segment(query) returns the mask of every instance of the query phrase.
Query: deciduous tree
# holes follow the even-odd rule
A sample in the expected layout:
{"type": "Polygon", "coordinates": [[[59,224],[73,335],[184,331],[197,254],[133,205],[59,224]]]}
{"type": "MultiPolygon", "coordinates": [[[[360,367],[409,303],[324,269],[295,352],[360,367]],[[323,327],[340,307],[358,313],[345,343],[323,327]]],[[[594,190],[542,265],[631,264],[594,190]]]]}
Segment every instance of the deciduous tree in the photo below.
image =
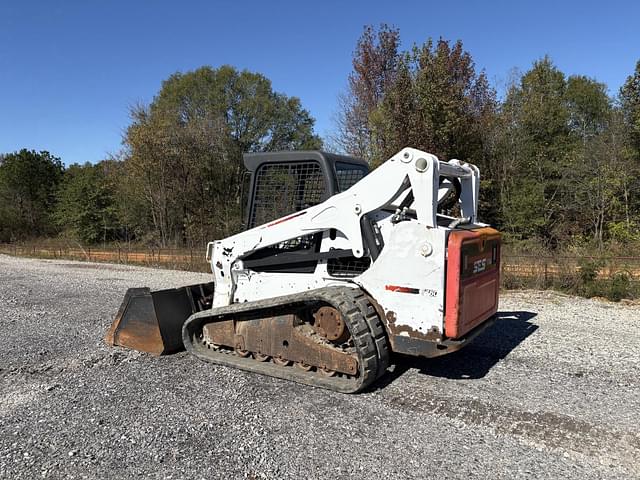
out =
{"type": "Polygon", "coordinates": [[[132,122],[124,138],[128,153],[125,169],[139,188],[126,190],[146,203],[149,217],[140,221],[153,225],[156,242],[161,245],[195,242],[201,244],[213,238],[230,234],[240,228],[242,153],[269,150],[317,148],[322,144],[313,131],[313,120],[298,99],[274,92],[268,79],[259,74],[224,66],[218,69],[203,67],[192,72],[174,74],[163,83],[161,90],[149,106],[135,106],[131,112],[132,122]]]}
{"type": "MultiPolygon", "coordinates": [[[[371,127],[371,116],[381,104],[383,98],[395,82],[400,57],[399,50],[400,41],[398,29],[383,23],[377,30],[370,26],[366,26],[356,45],[352,60],[353,70],[349,76],[347,92],[339,98],[339,110],[337,116],[338,131],[335,140],[341,150],[372,162],[382,146],[377,145],[371,127]]],[[[378,137],[381,142],[385,141],[378,137]]]]}

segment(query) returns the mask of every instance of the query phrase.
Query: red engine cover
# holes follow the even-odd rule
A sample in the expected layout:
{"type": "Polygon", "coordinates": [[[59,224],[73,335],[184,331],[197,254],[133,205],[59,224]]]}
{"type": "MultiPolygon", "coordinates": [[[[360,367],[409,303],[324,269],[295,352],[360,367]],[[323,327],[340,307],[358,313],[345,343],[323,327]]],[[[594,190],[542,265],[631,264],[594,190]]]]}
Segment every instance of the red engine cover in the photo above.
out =
{"type": "Polygon", "coordinates": [[[500,248],[501,234],[496,230],[488,227],[475,230],[461,230],[450,233],[448,241],[448,258],[446,279],[445,322],[445,336],[455,339],[461,337],[496,313],[498,306],[500,260],[500,248]]]}

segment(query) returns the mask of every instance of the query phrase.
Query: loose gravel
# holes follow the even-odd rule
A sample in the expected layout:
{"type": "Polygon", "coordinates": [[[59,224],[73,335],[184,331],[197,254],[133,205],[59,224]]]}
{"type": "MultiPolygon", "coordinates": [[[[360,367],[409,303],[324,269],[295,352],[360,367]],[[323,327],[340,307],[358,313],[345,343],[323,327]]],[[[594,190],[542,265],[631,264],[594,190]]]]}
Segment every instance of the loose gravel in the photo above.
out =
{"type": "Polygon", "coordinates": [[[208,275],[116,265],[24,259],[0,255],[0,478],[215,478],[509,478],[640,478],[640,380],[640,304],[619,304],[536,291],[504,293],[498,321],[465,349],[438,359],[396,358],[395,369],[367,393],[344,395],[204,363],[184,353],[160,358],[124,349],[108,347],[101,341],[128,287],[168,288],[210,279],[208,275]]]}

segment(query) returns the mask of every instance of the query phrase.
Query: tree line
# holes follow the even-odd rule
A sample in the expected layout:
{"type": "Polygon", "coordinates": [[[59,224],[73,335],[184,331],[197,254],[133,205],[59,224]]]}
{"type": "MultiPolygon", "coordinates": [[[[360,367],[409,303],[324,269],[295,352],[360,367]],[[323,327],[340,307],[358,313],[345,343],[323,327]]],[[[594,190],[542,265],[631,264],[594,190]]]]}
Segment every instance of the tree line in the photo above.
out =
{"type": "MultiPolygon", "coordinates": [[[[407,145],[427,151],[444,160],[459,158],[479,165],[481,176],[480,218],[499,227],[511,242],[553,248],[581,245],[601,248],[640,242],[640,60],[619,91],[611,97],[605,84],[583,75],[566,75],[546,56],[534,61],[528,71],[515,74],[500,97],[461,42],[429,39],[402,51],[399,30],[382,24],[379,28],[366,27],[356,46],[347,91],[339,98],[336,131],[324,147],[364,158],[374,167],[407,145]]],[[[313,131],[314,120],[297,99],[274,91],[268,79],[259,74],[224,66],[216,69],[208,67],[170,76],[150,104],[133,106],[120,155],[95,164],[63,166],[60,159],[48,153],[24,150],[0,156],[0,242],[38,236],[61,235],[87,243],[133,241],[162,246],[199,244],[241,230],[243,152],[322,148],[323,142],[313,131]]]]}
{"type": "Polygon", "coordinates": [[[543,245],[549,248],[585,244],[601,248],[612,243],[627,244],[640,238],[640,60],[615,97],[609,96],[606,85],[584,75],[566,75],[546,56],[534,62],[529,70],[512,78],[503,97],[499,98],[483,71],[477,71],[470,53],[465,50],[461,41],[429,40],[408,50],[400,50],[400,30],[384,25],[377,29],[367,27],[356,45],[347,93],[341,98],[337,133],[334,139],[341,149],[365,158],[373,165],[408,145],[436,154],[442,159],[458,158],[478,164],[482,174],[480,206],[481,217],[503,230],[511,241],[543,245]]]}

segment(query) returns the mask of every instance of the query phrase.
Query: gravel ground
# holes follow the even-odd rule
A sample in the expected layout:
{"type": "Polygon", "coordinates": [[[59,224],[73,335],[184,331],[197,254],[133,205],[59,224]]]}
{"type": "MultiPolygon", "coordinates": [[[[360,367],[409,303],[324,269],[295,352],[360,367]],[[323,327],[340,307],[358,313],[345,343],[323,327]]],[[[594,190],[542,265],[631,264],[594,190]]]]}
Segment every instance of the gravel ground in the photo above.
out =
{"type": "Polygon", "coordinates": [[[371,391],[356,395],[343,395],[203,363],[185,354],[160,358],[103,345],[102,338],[128,286],[165,288],[208,279],[207,275],[114,265],[22,259],[0,255],[0,478],[130,478],[136,476],[156,478],[506,478],[640,478],[640,380],[640,305],[617,304],[534,291],[503,294],[498,321],[465,350],[434,360],[398,358],[394,369],[371,391]]]}

